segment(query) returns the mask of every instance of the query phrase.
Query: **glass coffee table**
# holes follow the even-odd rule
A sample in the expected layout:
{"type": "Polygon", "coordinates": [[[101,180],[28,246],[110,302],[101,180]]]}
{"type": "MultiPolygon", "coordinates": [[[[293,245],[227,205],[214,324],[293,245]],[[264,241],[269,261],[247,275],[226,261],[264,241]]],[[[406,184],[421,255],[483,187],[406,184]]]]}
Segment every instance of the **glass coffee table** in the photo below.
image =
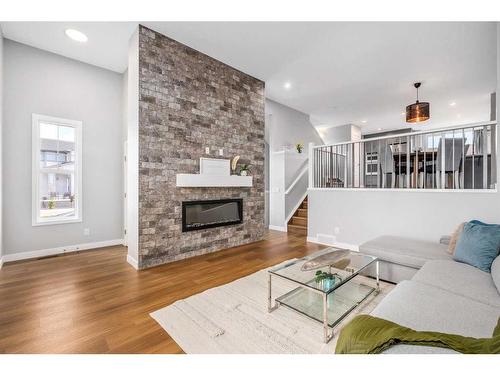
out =
{"type": "Polygon", "coordinates": [[[284,306],[323,324],[324,332],[324,343],[329,342],[334,335],[333,330],[347,315],[373,293],[379,293],[379,265],[377,257],[372,256],[353,251],[349,251],[344,257],[344,269],[337,269],[328,265],[314,270],[302,271],[301,268],[304,263],[321,255],[341,250],[333,247],[322,250],[311,255],[268,270],[268,311],[272,312],[280,306],[284,306]],[[272,300],[272,279],[275,277],[289,281],[294,288],[286,293],[272,300]],[[358,281],[356,277],[363,271],[372,266],[376,266],[376,288],[358,281]],[[322,279],[316,275],[318,271],[322,271],[325,275],[329,275],[329,279],[322,279]]]}

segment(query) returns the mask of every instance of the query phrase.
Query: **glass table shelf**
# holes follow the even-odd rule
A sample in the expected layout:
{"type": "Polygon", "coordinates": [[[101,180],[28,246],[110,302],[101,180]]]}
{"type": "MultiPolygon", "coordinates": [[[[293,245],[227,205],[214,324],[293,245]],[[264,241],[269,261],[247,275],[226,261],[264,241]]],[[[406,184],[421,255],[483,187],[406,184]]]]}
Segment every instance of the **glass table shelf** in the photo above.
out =
{"type": "Polygon", "coordinates": [[[337,260],[332,264],[328,264],[313,269],[303,270],[302,266],[309,261],[326,254],[337,252],[341,249],[331,247],[301,259],[297,259],[273,268],[268,271],[268,312],[273,311],[282,305],[323,324],[324,332],[324,342],[328,342],[333,336],[333,328],[338,324],[370,295],[379,291],[379,265],[376,257],[353,251],[342,251],[342,253],[332,254],[331,258],[337,260]],[[272,295],[272,278],[277,278],[288,281],[292,286],[291,290],[273,300],[272,295]],[[358,281],[357,276],[368,268],[375,266],[376,288],[358,281]],[[316,274],[319,271],[330,276],[325,280],[316,282],[316,274]],[[334,268],[339,265],[343,263],[343,268],[334,268]],[[342,257],[342,262],[338,263],[340,257],[342,257]],[[332,328],[332,333],[328,332],[332,328]]]}
{"type": "MultiPolygon", "coordinates": [[[[327,295],[327,322],[329,327],[332,328],[339,324],[342,319],[367,298],[376,288],[354,282],[350,282],[327,295]]],[[[297,288],[276,299],[278,303],[303,314],[323,324],[323,301],[321,295],[303,287],[297,287],[297,288]]]]}

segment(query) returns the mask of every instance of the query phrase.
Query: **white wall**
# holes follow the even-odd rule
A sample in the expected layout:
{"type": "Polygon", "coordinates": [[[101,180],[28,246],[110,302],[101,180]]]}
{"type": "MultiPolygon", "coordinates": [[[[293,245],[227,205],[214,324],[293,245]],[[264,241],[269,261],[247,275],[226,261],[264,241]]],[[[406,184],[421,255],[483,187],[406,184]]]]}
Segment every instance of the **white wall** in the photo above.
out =
{"type": "Polygon", "coordinates": [[[128,68],[122,75],[122,118],[123,124],[122,122],[123,127],[122,132],[123,137],[123,141],[127,141],[128,123],[128,72],[128,68]]]}
{"type": "Polygon", "coordinates": [[[299,155],[296,151],[288,150],[275,152],[270,154],[271,161],[270,192],[270,214],[269,223],[272,229],[284,230],[287,223],[287,219],[297,207],[297,204],[302,201],[307,190],[308,174],[301,175],[300,173],[307,164],[307,155],[303,153],[299,155]],[[288,195],[285,192],[294,184],[288,195]]]}
{"type": "Polygon", "coordinates": [[[286,219],[289,213],[296,205],[306,192],[305,184],[298,184],[296,188],[304,191],[296,191],[287,199],[285,191],[295,179],[308,155],[308,143],[323,144],[322,140],[310,121],[308,115],[268,99],[266,99],[266,140],[270,146],[270,176],[269,183],[270,189],[269,208],[269,224],[271,229],[277,229],[286,230],[286,219]],[[303,154],[298,154],[295,149],[296,143],[303,143],[304,149],[303,154]],[[290,150],[284,150],[287,146],[290,150]]]}
{"type": "Polygon", "coordinates": [[[139,120],[139,38],[137,29],[131,38],[129,45],[127,87],[128,106],[127,113],[127,197],[126,203],[127,211],[127,240],[128,252],[127,261],[137,269],[138,267],[138,241],[139,237],[138,232],[138,208],[139,188],[138,184],[139,178],[139,131],[138,133],[139,120]]]}
{"type": "Polygon", "coordinates": [[[266,120],[266,139],[269,143],[271,152],[283,150],[284,146],[290,146],[293,150],[296,143],[302,143],[305,147],[304,152],[307,156],[307,149],[309,141],[318,144],[324,144],[318,133],[309,120],[309,115],[293,109],[268,99],[267,98],[265,104],[266,120]],[[270,117],[271,122],[268,121],[270,117]]]}
{"type": "Polygon", "coordinates": [[[347,125],[338,126],[322,129],[320,132],[321,137],[325,144],[332,144],[356,140],[360,138],[360,128],[354,125],[350,124],[345,124],[347,125]]]}
{"type": "MultiPolygon", "coordinates": [[[[309,190],[309,199],[308,236],[322,239],[325,235],[330,236],[329,243],[335,242],[345,244],[358,245],[377,236],[384,235],[396,235],[437,241],[442,234],[449,234],[460,222],[476,219],[493,223],[500,223],[500,192],[481,193],[443,192],[379,191],[320,191],[309,190]],[[340,231],[335,235],[335,227],[340,231]]],[[[500,50],[500,28],[497,22],[497,51],[500,50]]],[[[500,77],[500,56],[497,52],[497,77],[500,77]]],[[[497,108],[500,108],[500,95],[497,95],[497,108]]],[[[497,163],[497,176],[500,176],[500,163],[497,163]]],[[[497,145],[500,144],[500,132],[497,132],[497,145]]],[[[497,78],[497,93],[500,89],[497,78]]]]}
{"type": "Polygon", "coordinates": [[[437,241],[441,235],[450,234],[459,223],[473,219],[477,219],[494,223],[500,223],[500,193],[460,193],[393,191],[316,191],[309,190],[309,197],[308,236],[313,237],[333,236],[331,242],[358,245],[379,235],[395,235],[437,241]],[[335,235],[335,228],[339,228],[339,233],[335,235]]]}
{"type": "Polygon", "coordinates": [[[3,119],[3,36],[1,26],[0,29],[0,268],[2,267],[3,261],[3,230],[3,223],[2,216],[3,218],[2,195],[2,169],[3,171],[2,159],[3,151],[2,147],[3,119]]]}
{"type": "Polygon", "coordinates": [[[122,78],[119,74],[4,39],[4,92],[9,94],[4,96],[4,166],[3,170],[4,192],[4,255],[99,242],[103,243],[123,238],[122,159],[122,110],[121,106],[122,78]],[[34,113],[83,121],[83,192],[82,223],[52,225],[33,227],[31,223],[31,197],[32,193],[31,172],[31,117],[34,113]],[[90,228],[90,235],[84,236],[84,228],[90,228]]]}
{"type": "Polygon", "coordinates": [[[126,161],[127,150],[127,146],[128,120],[128,68],[122,75],[122,147],[122,157],[124,162],[123,167],[123,184],[122,188],[123,196],[123,209],[124,231],[124,245],[127,246],[127,239],[128,241],[127,232],[127,199],[126,195],[127,191],[127,169],[128,167],[126,161]]]}
{"type": "Polygon", "coordinates": [[[269,228],[285,231],[285,175],[285,159],[284,152],[276,152],[274,153],[270,153],[270,174],[269,209],[269,228]]]}

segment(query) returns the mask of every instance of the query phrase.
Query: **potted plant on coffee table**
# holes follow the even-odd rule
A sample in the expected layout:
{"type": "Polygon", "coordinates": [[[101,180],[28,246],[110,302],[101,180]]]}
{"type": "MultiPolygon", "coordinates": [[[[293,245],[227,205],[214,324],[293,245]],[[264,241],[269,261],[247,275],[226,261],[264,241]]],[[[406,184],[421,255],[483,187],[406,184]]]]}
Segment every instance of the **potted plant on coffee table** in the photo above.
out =
{"type": "Polygon", "coordinates": [[[319,287],[325,291],[329,290],[335,285],[337,274],[333,274],[329,272],[318,270],[315,274],[315,281],[319,287]]]}

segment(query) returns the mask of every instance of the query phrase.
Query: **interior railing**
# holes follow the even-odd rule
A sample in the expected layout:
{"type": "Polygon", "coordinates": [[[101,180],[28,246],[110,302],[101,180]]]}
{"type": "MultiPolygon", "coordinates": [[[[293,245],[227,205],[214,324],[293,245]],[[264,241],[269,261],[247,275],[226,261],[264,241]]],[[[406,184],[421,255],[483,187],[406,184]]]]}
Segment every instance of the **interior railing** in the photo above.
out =
{"type": "Polygon", "coordinates": [[[435,130],[420,131],[374,138],[369,138],[358,141],[310,147],[310,187],[317,188],[389,188],[412,189],[452,189],[456,190],[469,189],[478,190],[495,189],[497,180],[496,172],[497,128],[496,122],[481,123],[451,127],[435,130]]]}

